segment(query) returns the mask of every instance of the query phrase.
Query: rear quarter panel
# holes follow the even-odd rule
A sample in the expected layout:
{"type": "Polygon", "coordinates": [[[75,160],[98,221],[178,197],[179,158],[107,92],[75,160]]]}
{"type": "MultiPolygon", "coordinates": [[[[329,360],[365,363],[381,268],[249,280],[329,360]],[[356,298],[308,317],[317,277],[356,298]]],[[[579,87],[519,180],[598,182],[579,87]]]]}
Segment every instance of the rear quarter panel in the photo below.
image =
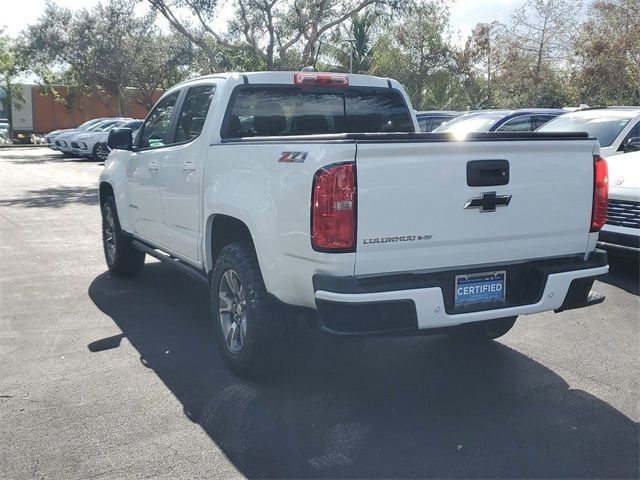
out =
{"type": "MultiPolygon", "coordinates": [[[[250,230],[261,270],[268,291],[284,302],[292,304],[315,308],[312,278],[315,273],[323,273],[335,275],[352,275],[354,271],[355,253],[328,254],[314,251],[311,246],[310,229],[311,188],[314,175],[317,170],[329,164],[354,160],[356,148],[353,142],[337,143],[309,143],[289,142],[285,141],[278,143],[228,143],[211,145],[207,151],[204,175],[204,208],[207,227],[215,215],[222,214],[236,218],[245,223],[250,230]],[[306,160],[301,163],[291,163],[279,162],[282,152],[306,152],[306,160]]],[[[205,236],[203,248],[205,252],[211,243],[211,234],[205,236]]],[[[206,254],[208,271],[212,269],[213,262],[210,254],[206,254]]]]}

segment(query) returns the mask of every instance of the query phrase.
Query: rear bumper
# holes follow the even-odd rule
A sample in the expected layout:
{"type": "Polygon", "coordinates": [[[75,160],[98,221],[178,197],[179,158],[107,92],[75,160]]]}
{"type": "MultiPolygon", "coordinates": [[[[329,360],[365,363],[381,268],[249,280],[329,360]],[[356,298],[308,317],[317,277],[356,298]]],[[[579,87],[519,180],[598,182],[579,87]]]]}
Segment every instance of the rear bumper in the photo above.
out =
{"type": "Polygon", "coordinates": [[[607,253],[599,250],[592,253],[586,261],[576,257],[535,261],[509,265],[489,265],[470,269],[422,274],[359,278],[355,277],[333,277],[321,275],[314,276],[315,298],[323,329],[331,333],[343,335],[412,334],[474,322],[551,311],[560,311],[592,305],[603,301],[605,297],[590,291],[594,280],[608,272],[607,253]],[[478,306],[462,311],[453,306],[454,277],[459,274],[506,269],[508,282],[506,286],[507,297],[504,305],[498,308],[478,306]]]}

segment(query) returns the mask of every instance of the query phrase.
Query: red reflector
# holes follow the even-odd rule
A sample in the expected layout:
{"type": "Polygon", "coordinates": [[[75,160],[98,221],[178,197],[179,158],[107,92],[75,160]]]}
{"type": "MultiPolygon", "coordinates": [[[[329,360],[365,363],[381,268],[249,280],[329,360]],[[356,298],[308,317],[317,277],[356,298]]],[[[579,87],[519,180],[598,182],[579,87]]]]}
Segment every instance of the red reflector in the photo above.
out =
{"type": "Polygon", "coordinates": [[[608,196],[608,170],[606,161],[601,156],[594,156],[594,189],[592,213],[591,224],[591,232],[599,231],[605,223],[607,214],[608,196]]]}
{"type": "Polygon", "coordinates": [[[294,84],[297,86],[321,86],[345,88],[349,86],[349,82],[348,75],[343,74],[321,73],[294,73],[294,84]]]}
{"type": "Polygon", "coordinates": [[[341,252],[355,252],[356,216],[357,207],[355,178],[356,170],[354,163],[333,164],[319,170],[314,177],[312,192],[311,221],[311,239],[313,249],[318,251],[341,252]]]}

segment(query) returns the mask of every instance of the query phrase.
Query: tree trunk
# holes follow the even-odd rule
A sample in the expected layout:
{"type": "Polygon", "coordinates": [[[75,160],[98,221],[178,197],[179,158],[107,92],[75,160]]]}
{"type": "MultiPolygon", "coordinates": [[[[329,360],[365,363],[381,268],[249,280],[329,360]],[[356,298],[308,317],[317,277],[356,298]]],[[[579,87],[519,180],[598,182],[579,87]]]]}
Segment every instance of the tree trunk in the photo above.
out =
{"type": "Polygon", "coordinates": [[[540,107],[540,99],[539,97],[540,93],[541,73],[542,61],[546,40],[547,18],[545,18],[542,29],[541,37],[537,54],[537,60],[534,78],[534,107],[540,107]]]}
{"type": "Polygon", "coordinates": [[[117,98],[118,112],[118,116],[122,117],[126,116],[127,106],[127,100],[125,90],[123,86],[119,84],[117,87],[117,98]]]}

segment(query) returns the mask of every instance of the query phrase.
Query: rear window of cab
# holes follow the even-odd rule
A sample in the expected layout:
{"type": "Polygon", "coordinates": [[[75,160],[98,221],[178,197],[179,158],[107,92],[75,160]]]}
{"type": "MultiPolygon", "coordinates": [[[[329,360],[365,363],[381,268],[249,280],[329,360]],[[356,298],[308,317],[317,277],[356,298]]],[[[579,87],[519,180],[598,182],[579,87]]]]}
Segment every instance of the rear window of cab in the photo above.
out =
{"type": "Polygon", "coordinates": [[[351,87],[344,89],[324,89],[290,86],[240,86],[233,94],[221,132],[221,137],[226,139],[260,136],[283,136],[353,133],[394,132],[414,132],[414,126],[408,107],[399,91],[388,88],[362,87],[351,87]]]}

